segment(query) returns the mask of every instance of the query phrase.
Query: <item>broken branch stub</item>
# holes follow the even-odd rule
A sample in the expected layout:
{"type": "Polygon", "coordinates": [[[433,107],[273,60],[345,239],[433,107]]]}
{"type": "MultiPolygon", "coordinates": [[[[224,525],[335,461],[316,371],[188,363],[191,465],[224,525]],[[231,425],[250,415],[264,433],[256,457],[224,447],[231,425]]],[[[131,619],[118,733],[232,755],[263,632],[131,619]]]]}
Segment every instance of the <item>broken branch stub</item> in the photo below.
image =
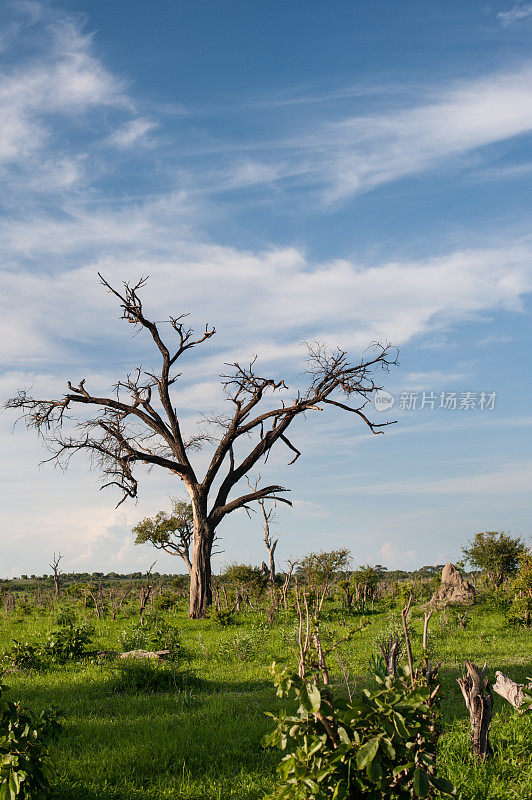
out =
{"type": "Polygon", "coordinates": [[[489,730],[491,725],[493,702],[493,698],[489,682],[486,676],[486,666],[481,670],[470,661],[466,661],[466,674],[457,680],[463,695],[466,706],[470,714],[472,753],[476,758],[484,761],[493,753],[489,741],[489,730]]]}

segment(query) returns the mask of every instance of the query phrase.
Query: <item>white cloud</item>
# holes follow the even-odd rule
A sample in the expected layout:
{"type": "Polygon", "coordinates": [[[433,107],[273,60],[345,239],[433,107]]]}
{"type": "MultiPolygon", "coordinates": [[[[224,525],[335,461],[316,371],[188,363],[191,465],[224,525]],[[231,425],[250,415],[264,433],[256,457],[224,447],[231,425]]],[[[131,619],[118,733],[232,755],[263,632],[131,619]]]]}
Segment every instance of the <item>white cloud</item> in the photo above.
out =
{"type": "MultiPolygon", "coordinates": [[[[213,346],[222,350],[219,365],[238,354],[242,358],[260,352],[259,345],[283,363],[283,353],[292,358],[302,353],[301,339],[318,338],[356,352],[372,341],[390,341],[398,346],[441,325],[448,326],[497,308],[520,312],[524,295],[532,290],[532,248],[525,241],[504,247],[457,251],[436,258],[403,262],[389,262],[369,267],[344,260],[312,264],[298,249],[288,248],[253,253],[222,246],[174,241],[170,232],[163,245],[174,249],[171,257],[108,257],[93,264],[56,275],[32,275],[25,271],[2,272],[4,317],[0,318],[0,348],[6,368],[30,354],[37,361],[65,348],[64,337],[82,344],[93,329],[98,338],[113,336],[115,310],[95,277],[97,268],[112,282],[151,274],[145,293],[147,308],[159,320],[171,313],[189,312],[197,328],[208,322],[218,327],[213,346]],[[14,349],[9,342],[13,324],[17,326],[19,347],[14,349]]],[[[99,214],[76,232],[72,223],[55,223],[48,233],[38,226],[41,236],[34,239],[35,247],[52,246],[52,238],[58,247],[75,249],[76,237],[84,242],[91,232],[107,245],[115,239],[125,249],[151,239],[154,228],[141,214],[128,225],[118,216],[99,214]]],[[[210,356],[212,344],[202,350],[210,356]]]]}
{"type": "Polygon", "coordinates": [[[375,494],[384,495],[388,494],[411,495],[479,495],[498,496],[512,494],[529,494],[532,480],[532,462],[521,462],[513,464],[508,464],[499,469],[440,479],[422,478],[410,479],[365,486],[357,486],[350,489],[354,493],[375,494]]]}
{"type": "Polygon", "coordinates": [[[399,179],[435,169],[452,160],[462,166],[478,168],[483,164],[478,152],[486,146],[507,141],[532,131],[532,65],[526,62],[523,67],[509,71],[502,71],[436,89],[419,88],[417,96],[423,95],[423,101],[413,103],[396,91],[394,108],[370,114],[344,115],[327,120],[318,119],[310,133],[304,122],[291,137],[238,146],[240,151],[255,152],[262,168],[255,171],[255,182],[286,181],[315,190],[318,186],[327,204],[331,204],[399,179]]]}
{"type": "Polygon", "coordinates": [[[334,170],[326,198],[332,202],[391,181],[437,167],[444,160],[471,152],[484,146],[530,132],[532,128],[532,69],[528,65],[516,72],[498,73],[469,82],[462,82],[440,94],[433,102],[390,114],[368,117],[346,119],[326,126],[318,136],[325,136],[332,154],[327,167],[334,170]]]}
{"type": "Polygon", "coordinates": [[[516,22],[526,18],[532,15],[532,4],[517,4],[507,11],[497,13],[497,17],[500,21],[502,26],[506,27],[516,22]]]}
{"type": "Polygon", "coordinates": [[[387,566],[392,569],[399,569],[401,568],[412,569],[412,563],[417,555],[413,549],[401,550],[397,545],[390,541],[388,541],[380,548],[379,553],[381,559],[384,566],[387,566]]]}
{"type": "Polygon", "coordinates": [[[151,120],[144,118],[138,118],[129,121],[123,125],[109,137],[109,142],[117,147],[128,148],[137,145],[141,142],[147,143],[147,135],[158,127],[157,123],[151,120]]]}

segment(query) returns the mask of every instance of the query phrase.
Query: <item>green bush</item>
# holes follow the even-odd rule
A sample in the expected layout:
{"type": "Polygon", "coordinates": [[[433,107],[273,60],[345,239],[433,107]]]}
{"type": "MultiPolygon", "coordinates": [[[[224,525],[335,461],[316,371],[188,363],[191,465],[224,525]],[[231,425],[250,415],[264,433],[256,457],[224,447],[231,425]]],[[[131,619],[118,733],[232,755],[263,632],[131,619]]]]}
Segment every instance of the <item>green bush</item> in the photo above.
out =
{"type": "Polygon", "coordinates": [[[93,633],[92,629],[86,625],[76,625],[70,622],[54,629],[50,632],[45,642],[43,649],[44,653],[48,655],[55,661],[60,663],[64,663],[70,660],[75,660],[83,656],[89,643],[91,642],[93,633]]]}
{"type": "Polygon", "coordinates": [[[120,644],[125,651],[138,649],[153,650],[169,650],[172,659],[177,660],[184,653],[180,637],[179,630],[159,613],[146,614],[143,619],[126,626],[119,635],[120,644]]]}
{"type": "Polygon", "coordinates": [[[249,661],[254,659],[256,650],[255,641],[253,635],[248,633],[242,633],[235,636],[229,641],[221,644],[218,651],[218,660],[223,662],[238,661],[249,661]]]}
{"type": "Polygon", "coordinates": [[[8,668],[21,669],[39,669],[43,667],[44,663],[42,650],[37,645],[26,642],[20,642],[13,640],[11,649],[5,652],[2,661],[4,666],[8,668]]]}
{"type": "Polygon", "coordinates": [[[411,687],[408,669],[399,668],[397,678],[374,675],[377,686],[342,707],[333,705],[329,688],[317,684],[315,677],[303,679],[286,670],[279,670],[274,663],[272,668],[278,696],[285,697],[293,693],[299,702],[296,714],[290,715],[283,711],[276,717],[270,714],[277,723],[276,729],[262,739],[264,746],[279,748],[286,753],[278,766],[279,782],[270,800],[292,800],[366,798],[370,800],[404,800],[417,797],[436,797],[438,792],[450,796],[454,791],[451,782],[437,777],[436,749],[437,735],[435,715],[428,703],[430,688],[418,681],[411,687]]]}
{"type": "Polygon", "coordinates": [[[25,709],[17,702],[6,701],[3,696],[4,686],[0,686],[0,800],[30,800],[48,795],[49,785],[46,773],[47,743],[58,731],[60,727],[57,712],[52,710],[36,715],[25,709]]]}
{"type": "Polygon", "coordinates": [[[214,618],[221,627],[226,627],[231,625],[235,623],[234,610],[230,610],[216,609],[214,614],[214,618]]]}

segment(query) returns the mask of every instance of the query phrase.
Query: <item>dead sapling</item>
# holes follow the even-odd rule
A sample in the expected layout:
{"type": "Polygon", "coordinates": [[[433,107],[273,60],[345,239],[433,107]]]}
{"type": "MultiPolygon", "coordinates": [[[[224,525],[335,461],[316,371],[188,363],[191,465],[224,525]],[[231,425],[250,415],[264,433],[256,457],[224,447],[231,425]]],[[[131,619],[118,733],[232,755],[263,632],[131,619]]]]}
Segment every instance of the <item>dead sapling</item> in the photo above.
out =
{"type": "Polygon", "coordinates": [[[53,575],[55,599],[57,601],[59,600],[60,592],[60,581],[61,571],[59,565],[63,557],[60,553],[56,555],[54,551],[54,553],[52,561],[49,565],[53,571],[53,575]]]}
{"type": "Polygon", "coordinates": [[[153,585],[151,579],[152,575],[152,570],[156,562],[154,562],[149,568],[146,573],[146,580],[140,588],[140,602],[139,615],[141,620],[143,619],[143,615],[145,611],[146,607],[151,595],[153,589],[153,585]]]}

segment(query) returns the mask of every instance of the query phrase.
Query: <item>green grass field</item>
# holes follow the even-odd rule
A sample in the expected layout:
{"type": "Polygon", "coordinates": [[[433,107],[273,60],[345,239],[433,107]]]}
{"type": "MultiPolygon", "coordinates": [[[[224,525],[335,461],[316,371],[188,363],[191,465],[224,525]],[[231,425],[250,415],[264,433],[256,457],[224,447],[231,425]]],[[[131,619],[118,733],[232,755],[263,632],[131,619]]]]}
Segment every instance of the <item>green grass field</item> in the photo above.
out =
{"type": "MultiPolygon", "coordinates": [[[[121,688],[114,667],[89,660],[54,666],[43,671],[15,671],[3,677],[11,695],[37,711],[53,705],[63,713],[64,729],[52,747],[54,797],[63,800],[146,800],[217,798],[259,799],[272,787],[280,754],[262,749],[261,738],[273,725],[265,713],[280,707],[270,680],[269,667],[272,661],[296,664],[292,649],[296,620],[281,616],[273,628],[266,623],[265,614],[250,612],[239,616],[235,625],[222,627],[212,619],[191,621],[183,613],[164,612],[178,626],[186,655],[185,672],[169,690],[147,692],[121,688]]],[[[532,630],[505,627],[503,614],[478,605],[469,610],[470,621],[466,631],[457,627],[451,614],[436,612],[431,621],[432,641],[441,667],[441,708],[444,732],[439,742],[443,774],[454,782],[462,800],[530,800],[532,796],[532,713],[520,716],[496,694],[491,739],[495,754],[488,766],[476,766],[469,757],[468,716],[456,680],[466,657],[489,667],[491,678],[497,668],[519,681],[532,674],[532,630]]],[[[368,616],[369,625],[341,648],[342,658],[358,691],[369,679],[368,661],[379,635],[397,624],[397,612],[380,611],[368,616]]],[[[12,640],[42,642],[53,621],[49,615],[0,611],[0,650],[9,649],[12,640]]],[[[91,615],[97,649],[119,649],[119,632],[135,618],[98,621],[91,615]]],[[[360,618],[343,619],[343,614],[330,603],[321,629],[325,639],[342,638],[350,625],[358,626],[360,618]]],[[[337,660],[331,656],[330,667],[335,693],[347,692],[337,660]]],[[[412,624],[414,651],[419,654],[422,610],[414,609],[412,624]]]]}

